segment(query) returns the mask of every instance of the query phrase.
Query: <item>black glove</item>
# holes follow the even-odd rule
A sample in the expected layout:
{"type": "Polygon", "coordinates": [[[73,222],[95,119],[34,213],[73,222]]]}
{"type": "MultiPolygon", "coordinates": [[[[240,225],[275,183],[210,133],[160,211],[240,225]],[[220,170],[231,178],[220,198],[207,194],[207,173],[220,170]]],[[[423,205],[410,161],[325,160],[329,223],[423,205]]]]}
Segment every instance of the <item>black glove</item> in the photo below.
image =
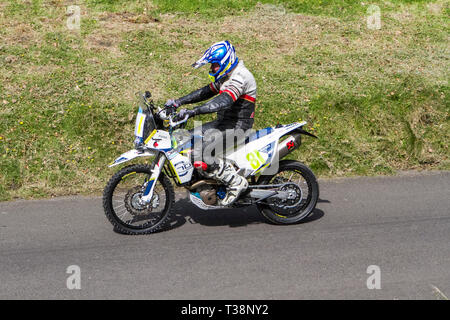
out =
{"type": "Polygon", "coordinates": [[[177,115],[175,121],[176,122],[183,120],[186,116],[187,114],[188,118],[190,118],[196,115],[196,112],[194,110],[190,109],[181,109],[179,113],[177,115]]]}
{"type": "Polygon", "coordinates": [[[176,109],[182,105],[177,101],[179,100],[174,99],[170,99],[168,100],[167,101],[164,106],[167,107],[174,107],[174,109],[176,109]]]}

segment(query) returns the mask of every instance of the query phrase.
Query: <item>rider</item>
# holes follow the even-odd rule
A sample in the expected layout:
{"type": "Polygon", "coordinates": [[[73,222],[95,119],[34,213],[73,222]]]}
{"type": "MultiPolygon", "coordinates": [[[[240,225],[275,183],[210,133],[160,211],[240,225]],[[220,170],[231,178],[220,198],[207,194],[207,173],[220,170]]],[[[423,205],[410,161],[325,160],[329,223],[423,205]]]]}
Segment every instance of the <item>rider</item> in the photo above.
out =
{"type": "MultiPolygon", "coordinates": [[[[236,56],[234,47],[227,41],[222,41],[214,44],[206,50],[203,56],[191,66],[198,68],[208,63],[212,64],[209,74],[210,84],[176,100],[171,99],[166,102],[166,106],[173,106],[177,108],[182,105],[195,103],[215,97],[202,105],[191,109],[181,109],[178,115],[179,118],[191,117],[202,114],[217,113],[217,119],[202,125],[203,133],[210,129],[217,129],[224,133],[223,137],[226,137],[225,130],[235,130],[240,129],[245,131],[253,127],[257,85],[253,75],[244,65],[243,61],[236,56]]],[[[233,203],[248,186],[247,180],[238,174],[232,163],[223,158],[215,157],[211,164],[206,165],[202,162],[203,174],[207,177],[212,178],[227,186],[227,194],[218,204],[225,206],[233,203]]],[[[199,162],[193,164],[199,169],[199,162]]]]}

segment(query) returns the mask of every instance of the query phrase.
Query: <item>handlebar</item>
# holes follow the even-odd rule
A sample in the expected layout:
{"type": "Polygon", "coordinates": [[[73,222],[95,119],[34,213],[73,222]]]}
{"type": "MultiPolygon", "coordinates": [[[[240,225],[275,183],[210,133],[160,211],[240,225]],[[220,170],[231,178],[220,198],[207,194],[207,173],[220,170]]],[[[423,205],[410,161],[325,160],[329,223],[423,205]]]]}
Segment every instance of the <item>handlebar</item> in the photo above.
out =
{"type": "Polygon", "coordinates": [[[177,126],[187,121],[188,119],[188,115],[185,116],[182,120],[174,122],[173,120],[177,115],[177,113],[171,108],[173,107],[167,107],[163,109],[159,108],[158,115],[162,120],[169,120],[169,124],[172,128],[173,127],[177,126]]]}
{"type": "Polygon", "coordinates": [[[187,121],[189,117],[190,116],[186,115],[185,118],[177,122],[173,122],[172,119],[174,117],[170,116],[169,117],[169,122],[171,127],[174,127],[179,125],[187,121]]]}

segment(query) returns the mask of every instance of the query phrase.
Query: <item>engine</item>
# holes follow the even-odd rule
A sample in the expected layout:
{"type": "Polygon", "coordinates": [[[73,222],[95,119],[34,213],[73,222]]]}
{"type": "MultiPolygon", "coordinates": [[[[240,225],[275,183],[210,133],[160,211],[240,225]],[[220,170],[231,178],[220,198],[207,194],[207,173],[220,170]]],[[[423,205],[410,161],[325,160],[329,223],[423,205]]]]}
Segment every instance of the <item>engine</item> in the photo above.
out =
{"type": "Polygon", "coordinates": [[[208,205],[216,205],[217,201],[217,189],[210,185],[205,185],[200,187],[199,186],[198,191],[199,193],[203,202],[208,205]]]}
{"type": "Polygon", "coordinates": [[[212,180],[200,180],[192,185],[190,188],[191,194],[196,194],[195,198],[200,198],[205,205],[214,206],[219,205],[219,200],[225,199],[227,191],[226,187],[222,185],[218,185],[216,181],[212,180]]]}

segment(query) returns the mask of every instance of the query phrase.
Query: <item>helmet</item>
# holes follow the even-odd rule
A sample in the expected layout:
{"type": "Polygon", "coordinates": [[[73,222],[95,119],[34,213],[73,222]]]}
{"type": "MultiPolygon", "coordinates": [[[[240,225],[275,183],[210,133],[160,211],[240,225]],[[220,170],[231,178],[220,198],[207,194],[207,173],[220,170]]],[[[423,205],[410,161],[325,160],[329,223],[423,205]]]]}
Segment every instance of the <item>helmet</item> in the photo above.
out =
{"type": "Polygon", "coordinates": [[[200,59],[192,65],[194,68],[198,68],[208,63],[218,63],[220,66],[219,70],[215,73],[209,73],[209,77],[212,82],[214,82],[220,79],[230,72],[238,63],[238,59],[235,53],[234,47],[227,41],[222,41],[214,44],[209,48],[208,48],[200,59]]]}

